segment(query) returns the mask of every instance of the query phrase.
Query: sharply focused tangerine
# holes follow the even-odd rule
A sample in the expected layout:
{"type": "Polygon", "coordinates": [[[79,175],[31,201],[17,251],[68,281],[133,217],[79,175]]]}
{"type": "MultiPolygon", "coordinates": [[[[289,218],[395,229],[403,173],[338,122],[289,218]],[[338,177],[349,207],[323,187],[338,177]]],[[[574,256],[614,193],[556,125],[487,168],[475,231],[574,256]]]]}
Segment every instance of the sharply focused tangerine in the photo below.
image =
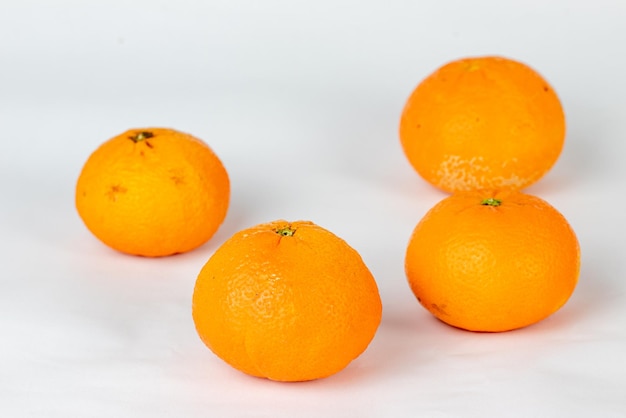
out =
{"type": "Polygon", "coordinates": [[[487,56],[455,60],[441,67],[424,79],[411,94],[406,103],[401,117],[399,133],[403,150],[411,165],[426,181],[445,191],[451,192],[484,189],[522,189],[541,179],[556,162],[564,145],[566,127],[563,109],[555,90],[538,72],[523,63],[502,57],[487,56]]]}
{"type": "Polygon", "coordinates": [[[129,130],[107,141],[94,151],[83,166],[76,185],[75,202],[78,213],[89,230],[105,244],[121,252],[145,256],[164,256],[189,251],[203,244],[211,238],[225,218],[229,204],[230,188],[228,174],[218,157],[203,141],[188,134],[171,129],[159,128],[129,130]]]}
{"type": "Polygon", "coordinates": [[[343,240],[329,231],[310,222],[301,221],[295,222],[275,221],[240,231],[218,248],[199,273],[194,290],[192,307],[193,319],[200,338],[215,354],[233,367],[250,375],[281,381],[304,381],[327,377],[343,369],[366,349],[373,338],[381,320],[382,306],[376,282],[358,253],[343,240]]]}
{"type": "Polygon", "coordinates": [[[417,225],[410,239],[406,254],[405,267],[410,287],[420,303],[435,316],[447,324],[467,330],[492,332],[512,330],[533,324],[548,317],[562,307],[573,293],[578,280],[580,265],[580,249],[575,233],[563,215],[545,201],[537,197],[516,191],[493,192],[489,191],[458,192],[441,201],[430,210],[417,225]]]}

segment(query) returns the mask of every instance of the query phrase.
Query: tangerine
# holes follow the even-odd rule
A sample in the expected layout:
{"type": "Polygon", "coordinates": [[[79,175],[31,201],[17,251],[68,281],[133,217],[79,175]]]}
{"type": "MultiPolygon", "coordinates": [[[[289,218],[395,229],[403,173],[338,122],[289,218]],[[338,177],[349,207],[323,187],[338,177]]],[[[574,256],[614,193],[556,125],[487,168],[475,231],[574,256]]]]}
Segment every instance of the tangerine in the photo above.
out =
{"type": "Polygon", "coordinates": [[[281,381],[303,381],[324,378],[340,371],[365,350],[373,338],[381,320],[382,306],[376,282],[358,253],[343,240],[324,228],[307,221],[289,222],[280,220],[255,226],[238,232],[218,248],[199,273],[193,294],[192,315],[198,334],[207,347],[232,367],[250,375],[281,381]]]}
{"type": "Polygon", "coordinates": [[[563,215],[543,199],[517,191],[473,191],[457,193],[444,199],[432,208],[417,225],[409,241],[405,261],[406,274],[411,288],[420,303],[437,318],[450,325],[467,330],[494,332],[512,330],[533,324],[551,315],[563,306],[572,294],[578,281],[580,266],[580,249],[575,233],[563,215]]]}
{"type": "Polygon", "coordinates": [[[403,150],[410,163],[420,176],[433,185],[448,192],[488,189],[523,189],[542,178],[556,162],[564,145],[566,124],[563,109],[554,88],[536,71],[523,63],[503,57],[486,56],[460,59],[446,64],[424,79],[411,94],[406,103],[401,117],[399,134],[403,150]]]}
{"type": "Polygon", "coordinates": [[[165,128],[130,129],[105,142],[91,154],[82,169],[76,185],[75,202],[78,213],[88,229],[105,244],[119,251],[130,254],[154,257],[186,252],[200,246],[211,238],[225,218],[229,204],[230,186],[228,175],[219,158],[203,141],[188,134],[165,128]]]}

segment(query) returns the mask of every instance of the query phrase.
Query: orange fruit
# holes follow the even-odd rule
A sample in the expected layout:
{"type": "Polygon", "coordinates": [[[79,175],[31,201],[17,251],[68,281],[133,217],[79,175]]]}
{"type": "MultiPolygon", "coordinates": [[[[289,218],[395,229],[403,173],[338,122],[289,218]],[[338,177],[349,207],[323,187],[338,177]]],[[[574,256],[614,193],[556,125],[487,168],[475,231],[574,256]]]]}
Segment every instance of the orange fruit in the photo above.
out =
{"type": "Polygon", "coordinates": [[[247,374],[279,381],[304,381],[327,377],[343,369],[366,349],[373,338],[381,320],[382,306],[376,282],[358,253],[343,240],[327,230],[307,221],[289,222],[280,220],[255,226],[237,233],[224,243],[205,264],[198,276],[193,295],[192,314],[199,337],[215,354],[233,367],[247,374]]]}
{"type": "Polygon", "coordinates": [[[107,141],[91,154],[82,169],[76,185],[75,200],[77,211],[88,229],[105,244],[121,252],[145,256],[163,256],[190,251],[210,239],[224,219],[228,208],[230,191],[229,180],[226,170],[214,152],[202,141],[188,134],[165,128],[131,129],[107,141]]]}
{"type": "Polygon", "coordinates": [[[451,192],[484,189],[522,189],[539,180],[556,162],[561,152],[565,137],[565,116],[556,92],[541,75],[525,64],[502,57],[487,56],[455,60],[441,67],[422,81],[408,98],[401,117],[399,134],[403,150],[412,166],[426,181],[445,191],[451,192]]]}
{"type": "Polygon", "coordinates": [[[493,332],[512,330],[533,324],[551,315],[563,306],[574,291],[579,276],[580,252],[576,235],[564,217],[552,206],[540,198],[517,191],[474,191],[457,193],[441,201],[430,210],[417,225],[409,241],[405,262],[406,275],[411,288],[420,303],[437,318],[450,325],[467,330],[493,332]]]}

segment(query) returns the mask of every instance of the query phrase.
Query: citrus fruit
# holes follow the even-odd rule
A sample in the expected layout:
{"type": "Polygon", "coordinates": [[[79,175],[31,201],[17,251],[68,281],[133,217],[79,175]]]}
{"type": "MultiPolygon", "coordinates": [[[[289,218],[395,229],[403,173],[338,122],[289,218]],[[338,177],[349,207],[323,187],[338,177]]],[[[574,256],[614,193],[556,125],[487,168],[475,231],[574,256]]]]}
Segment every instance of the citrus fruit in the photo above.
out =
{"type": "Polygon", "coordinates": [[[238,232],[218,248],[199,273],[193,295],[192,312],[195,325],[200,338],[215,354],[233,367],[247,374],[279,381],[304,381],[327,377],[343,369],[366,349],[373,338],[381,320],[382,306],[376,282],[358,253],[343,240],[327,230],[308,221],[288,222],[280,220],[255,226],[238,232]]]}
{"type": "Polygon", "coordinates": [[[580,260],[579,244],[573,230],[563,216],[552,206],[540,198],[517,191],[473,191],[453,194],[434,206],[417,225],[409,241],[405,261],[406,274],[411,288],[420,303],[437,318],[450,325],[467,330],[493,332],[512,330],[533,324],[551,315],[564,305],[574,291],[579,276],[580,260]]]}
{"type": "Polygon", "coordinates": [[[121,252],[145,256],[163,256],[189,251],[206,242],[216,231],[226,216],[230,192],[229,180],[226,170],[214,152],[202,141],[188,134],[165,128],[131,129],[107,141],[94,151],[84,165],[76,184],[75,201],[77,211],[88,229],[105,244],[121,252]]]}
{"type": "Polygon", "coordinates": [[[565,116],[559,99],[555,91],[541,75],[525,64],[504,57],[487,56],[461,59],[446,64],[424,79],[411,94],[406,103],[401,117],[399,134],[403,150],[412,166],[426,181],[445,191],[451,192],[484,189],[522,189],[539,180],[556,162],[562,150],[565,137],[565,116]]]}

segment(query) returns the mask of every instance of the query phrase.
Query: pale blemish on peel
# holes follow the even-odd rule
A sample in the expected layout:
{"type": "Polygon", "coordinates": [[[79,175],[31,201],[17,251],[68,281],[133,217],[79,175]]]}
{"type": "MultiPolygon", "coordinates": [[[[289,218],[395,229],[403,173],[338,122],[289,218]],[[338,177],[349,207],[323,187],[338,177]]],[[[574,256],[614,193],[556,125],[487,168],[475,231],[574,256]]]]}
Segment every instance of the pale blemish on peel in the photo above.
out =
{"type": "MultiPolygon", "coordinates": [[[[483,188],[520,188],[529,183],[517,175],[513,174],[507,177],[493,175],[491,166],[486,163],[484,157],[478,156],[467,159],[457,155],[447,155],[440,164],[435,174],[439,181],[440,186],[445,189],[450,190],[465,191],[483,188]]],[[[510,161],[501,163],[501,168],[505,168],[508,164],[516,164],[517,160],[510,161]]]]}

